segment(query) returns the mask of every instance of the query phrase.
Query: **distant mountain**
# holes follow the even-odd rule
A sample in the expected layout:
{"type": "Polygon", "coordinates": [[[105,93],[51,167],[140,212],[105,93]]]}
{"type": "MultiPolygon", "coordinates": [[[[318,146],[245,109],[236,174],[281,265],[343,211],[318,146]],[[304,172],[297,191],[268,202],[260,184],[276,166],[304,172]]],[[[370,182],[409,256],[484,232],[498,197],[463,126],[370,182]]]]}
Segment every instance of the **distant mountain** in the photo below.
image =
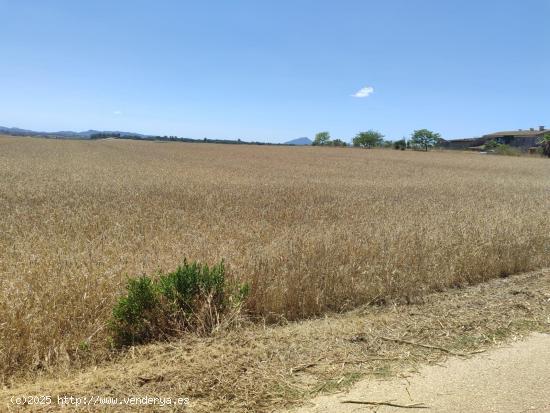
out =
{"type": "Polygon", "coordinates": [[[109,135],[117,135],[121,137],[130,136],[146,138],[150,136],[137,133],[120,131],[107,131],[89,130],[80,132],[70,131],[47,132],[16,128],[9,128],[0,126],[0,134],[3,134],[17,136],[32,136],[53,137],[69,139],[90,139],[94,135],[98,134],[109,135]]]}
{"type": "Polygon", "coordinates": [[[204,143],[227,144],[267,145],[293,145],[300,146],[311,145],[312,141],[306,137],[294,139],[283,144],[254,141],[244,141],[240,139],[213,139],[209,138],[195,139],[173,136],[166,136],[146,135],[137,133],[120,131],[110,131],[90,130],[78,132],[70,131],[44,132],[18,128],[11,128],[0,126],[0,135],[24,136],[65,139],[78,139],[82,140],[111,138],[122,139],[157,141],[184,142],[204,143]]]}
{"type": "Polygon", "coordinates": [[[292,145],[311,145],[312,143],[312,142],[309,138],[305,137],[301,137],[288,141],[289,142],[285,142],[285,144],[292,145]]]}

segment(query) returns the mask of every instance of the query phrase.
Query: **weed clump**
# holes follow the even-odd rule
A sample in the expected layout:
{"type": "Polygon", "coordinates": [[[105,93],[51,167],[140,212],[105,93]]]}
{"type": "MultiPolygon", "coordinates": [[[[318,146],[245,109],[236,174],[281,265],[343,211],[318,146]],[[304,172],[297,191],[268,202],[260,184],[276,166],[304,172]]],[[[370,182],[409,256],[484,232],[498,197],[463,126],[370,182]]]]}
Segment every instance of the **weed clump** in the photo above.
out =
{"type": "Polygon", "coordinates": [[[237,319],[245,299],[249,292],[249,285],[231,282],[226,278],[224,261],[212,267],[196,262],[188,263],[185,259],[183,265],[179,266],[175,271],[153,278],[146,275],[128,280],[126,294],[119,298],[113,310],[110,326],[114,345],[118,347],[143,343],[176,336],[184,332],[192,331],[203,335],[207,335],[222,327],[232,323],[237,319]]]}
{"type": "Polygon", "coordinates": [[[521,152],[518,148],[515,148],[509,145],[500,143],[495,140],[489,140],[484,146],[484,150],[492,152],[496,154],[510,156],[520,156],[521,152]]]}

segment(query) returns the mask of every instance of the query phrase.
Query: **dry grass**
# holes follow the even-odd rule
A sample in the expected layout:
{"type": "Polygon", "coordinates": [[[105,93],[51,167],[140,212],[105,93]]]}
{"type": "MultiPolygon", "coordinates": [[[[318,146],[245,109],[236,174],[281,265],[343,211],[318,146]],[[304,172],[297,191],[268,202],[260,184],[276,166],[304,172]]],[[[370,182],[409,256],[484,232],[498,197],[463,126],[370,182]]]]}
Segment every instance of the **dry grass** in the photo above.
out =
{"type": "MultiPolygon", "coordinates": [[[[449,355],[445,351],[381,339],[390,337],[449,350],[455,353],[475,353],[510,340],[518,340],[531,331],[550,332],[550,271],[539,272],[495,280],[472,287],[427,295],[421,304],[389,306],[367,306],[346,314],[264,328],[258,325],[236,331],[230,331],[213,338],[188,337],[180,341],[136,347],[113,362],[78,373],[71,372],[35,382],[23,382],[11,389],[0,390],[0,406],[8,406],[9,411],[19,411],[9,400],[13,396],[51,395],[55,401],[58,395],[116,397],[144,396],[169,397],[189,397],[190,409],[130,406],[116,411],[268,412],[300,404],[318,394],[340,390],[363,377],[385,378],[414,370],[425,362],[441,362],[449,355]]],[[[27,406],[24,411],[64,411],[55,402],[50,406],[27,406]]],[[[96,405],[67,409],[71,411],[113,411],[107,406],[96,405]]]]}
{"type": "Polygon", "coordinates": [[[233,277],[252,283],[249,312],[272,319],[297,319],[330,311],[341,311],[366,303],[392,300],[412,302],[429,291],[548,266],[550,238],[550,176],[546,159],[490,157],[464,153],[434,153],[326,148],[294,148],[114,141],[62,141],[0,137],[0,383],[28,371],[33,376],[57,366],[77,366],[81,361],[89,364],[109,357],[105,324],[128,276],[173,269],[185,258],[213,263],[225,258],[233,277]]]}

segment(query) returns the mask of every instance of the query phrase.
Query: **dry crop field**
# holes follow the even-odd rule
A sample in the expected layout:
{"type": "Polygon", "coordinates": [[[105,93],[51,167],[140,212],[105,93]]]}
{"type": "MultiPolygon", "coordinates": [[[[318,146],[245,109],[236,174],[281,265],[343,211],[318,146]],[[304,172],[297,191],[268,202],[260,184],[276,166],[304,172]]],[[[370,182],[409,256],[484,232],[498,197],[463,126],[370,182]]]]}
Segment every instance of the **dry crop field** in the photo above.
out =
{"type": "Polygon", "coordinates": [[[0,382],[8,383],[21,375],[35,375],[58,367],[98,362],[109,356],[107,322],[117,297],[123,292],[127,277],[172,270],[185,258],[214,264],[224,258],[231,276],[252,285],[246,309],[250,315],[272,321],[301,318],[348,309],[370,302],[414,301],[431,291],[550,266],[550,162],[539,158],[484,156],[478,154],[304,147],[278,147],[114,141],[69,141],[0,137],[0,365],[0,382]]]}

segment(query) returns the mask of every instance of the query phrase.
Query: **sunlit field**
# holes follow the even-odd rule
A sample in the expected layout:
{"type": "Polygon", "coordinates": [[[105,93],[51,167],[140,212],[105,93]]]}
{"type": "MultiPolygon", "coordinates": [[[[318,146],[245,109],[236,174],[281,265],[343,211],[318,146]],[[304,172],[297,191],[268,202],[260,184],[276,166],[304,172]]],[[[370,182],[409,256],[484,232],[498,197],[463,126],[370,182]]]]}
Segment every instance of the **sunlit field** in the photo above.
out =
{"type": "Polygon", "coordinates": [[[251,319],[278,322],[350,309],[365,303],[414,302],[430,291],[473,283],[550,265],[550,161],[540,158],[487,156],[473,153],[370,150],[343,148],[285,147],[140,142],[119,140],[71,141],[0,137],[0,377],[4,382],[17,373],[46,371],[55,366],[97,361],[109,354],[107,321],[128,277],[172,270],[186,258],[212,264],[224,259],[231,277],[250,284],[251,291],[244,308],[251,319]]]}

